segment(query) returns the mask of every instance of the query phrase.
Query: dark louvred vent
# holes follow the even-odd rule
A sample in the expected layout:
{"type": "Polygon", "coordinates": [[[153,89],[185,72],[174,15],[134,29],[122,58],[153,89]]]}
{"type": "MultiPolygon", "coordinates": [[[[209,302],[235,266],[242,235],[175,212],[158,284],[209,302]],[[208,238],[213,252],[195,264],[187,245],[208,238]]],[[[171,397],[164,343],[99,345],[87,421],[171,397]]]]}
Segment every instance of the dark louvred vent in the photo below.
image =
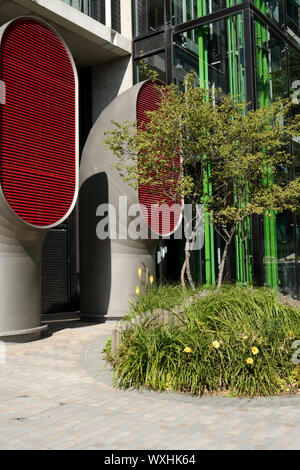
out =
{"type": "MultiPolygon", "coordinates": [[[[176,202],[165,194],[175,193],[172,190],[172,176],[171,174],[165,175],[161,174],[161,179],[169,179],[164,185],[165,193],[164,195],[160,185],[156,188],[153,186],[141,185],[139,188],[139,202],[141,205],[141,210],[149,227],[155,232],[160,235],[169,235],[175,230],[181,217],[181,199],[177,198],[176,202]],[[172,210],[168,209],[172,206],[172,210]]],[[[139,130],[142,131],[144,126],[151,121],[146,111],[153,111],[159,109],[160,95],[157,89],[157,85],[150,81],[146,81],[141,88],[137,100],[137,125],[139,130]]],[[[179,157],[175,164],[180,168],[180,162],[179,157]]]]}
{"type": "Polygon", "coordinates": [[[91,16],[98,21],[103,24],[105,24],[105,20],[106,10],[105,0],[92,0],[91,5],[92,9],[91,16]]]}
{"type": "Polygon", "coordinates": [[[68,308],[69,301],[68,284],[68,261],[67,257],[68,245],[68,240],[67,229],[50,229],[46,237],[43,248],[41,268],[42,274],[42,280],[41,284],[42,292],[42,313],[45,314],[66,311],[68,308]]]}
{"type": "Polygon", "coordinates": [[[112,29],[120,33],[121,33],[121,17],[120,0],[111,0],[111,15],[112,29]]]}
{"type": "Polygon", "coordinates": [[[24,221],[36,226],[49,226],[61,220],[69,210],[73,202],[76,184],[76,87],[73,66],[65,47],[56,35],[42,23],[32,20],[18,20],[11,23],[5,31],[1,44],[1,52],[0,79],[6,83],[6,104],[0,106],[1,128],[0,158],[1,162],[0,172],[1,184],[6,200],[14,212],[24,221]]]}

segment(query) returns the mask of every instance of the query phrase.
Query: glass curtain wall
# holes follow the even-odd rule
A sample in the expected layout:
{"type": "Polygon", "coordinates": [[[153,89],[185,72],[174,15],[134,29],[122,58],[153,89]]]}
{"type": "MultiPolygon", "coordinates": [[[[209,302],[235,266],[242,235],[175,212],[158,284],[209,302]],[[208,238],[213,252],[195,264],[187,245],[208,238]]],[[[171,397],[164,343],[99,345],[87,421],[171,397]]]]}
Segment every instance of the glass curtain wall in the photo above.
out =
{"type": "Polygon", "coordinates": [[[145,34],[161,30],[164,28],[165,21],[164,14],[164,2],[160,0],[134,0],[135,33],[135,37],[145,34]]]}
{"type": "MultiPolygon", "coordinates": [[[[202,26],[196,29],[181,33],[174,36],[174,59],[174,81],[183,88],[185,75],[192,70],[197,74],[200,86],[205,87],[220,88],[225,92],[237,97],[237,99],[245,101],[244,36],[242,15],[237,15],[202,26]]],[[[221,239],[215,232],[207,214],[205,220],[205,240],[204,253],[201,257],[206,285],[215,284],[223,248],[221,239]]],[[[241,228],[236,238],[235,253],[235,270],[234,274],[239,283],[252,282],[252,272],[250,258],[251,253],[250,220],[241,228]]],[[[206,1],[198,2],[198,11],[200,15],[206,7],[206,1]]],[[[208,194],[214,190],[207,184],[205,190],[208,194]]],[[[231,275],[233,275],[233,270],[231,265],[231,275]]]]}
{"type": "Polygon", "coordinates": [[[142,61],[147,64],[150,68],[158,73],[158,79],[162,81],[162,82],[166,82],[166,67],[165,52],[162,51],[156,54],[153,54],[136,61],[135,64],[135,84],[148,78],[144,73],[143,69],[140,65],[141,60],[142,61]]]}
{"type": "Polygon", "coordinates": [[[183,23],[190,20],[198,18],[235,5],[242,3],[243,0],[172,0],[172,6],[173,24],[175,25],[183,23]]]}
{"type": "Polygon", "coordinates": [[[280,24],[280,25],[284,24],[284,11],[283,0],[254,0],[254,5],[265,15],[275,22],[280,24]]]}
{"type": "MultiPolygon", "coordinates": [[[[290,247],[289,253],[286,254],[289,263],[294,262],[294,270],[290,269],[291,275],[295,280],[295,281],[290,288],[290,290],[286,289],[287,293],[300,299],[300,219],[300,214],[299,210],[298,213],[294,214],[290,220],[289,231],[294,232],[284,239],[284,244],[290,247]],[[291,241],[294,242],[291,248],[291,241]]],[[[300,113],[300,56],[296,51],[290,48],[288,52],[289,88],[289,91],[292,97],[293,105],[292,113],[295,115],[300,113]]],[[[300,137],[294,137],[292,141],[292,147],[294,158],[293,177],[300,177],[300,137]]]]}
{"type": "MultiPolygon", "coordinates": [[[[190,29],[188,23],[185,31],[184,23],[216,13],[223,17],[221,10],[241,4],[243,0],[172,0],[172,2],[135,0],[135,33],[141,37],[135,39],[135,56],[137,65],[140,56],[139,51],[143,49],[146,61],[159,71],[162,80],[172,75],[177,84],[184,88],[184,76],[193,69],[201,85],[207,87],[218,87],[244,101],[249,97],[255,96],[253,102],[254,106],[264,106],[276,99],[293,95],[293,113],[300,113],[300,0],[252,0],[252,4],[274,24],[274,28],[259,20],[251,10],[251,5],[243,5],[244,14],[236,14],[190,29]],[[170,44],[164,38],[168,35],[173,39],[170,44]],[[244,37],[244,30],[247,26],[248,35],[244,37]],[[173,65],[170,60],[170,49],[172,51],[173,65]],[[170,2],[172,9],[170,13],[167,8],[170,2]],[[175,29],[175,33],[170,30],[172,24],[175,29]]],[[[300,298],[300,214],[274,214],[255,225],[254,235],[256,239],[251,240],[251,229],[249,220],[241,229],[236,239],[230,263],[231,273],[239,283],[261,282],[261,270],[264,270],[265,285],[281,289],[283,293],[300,298]],[[251,257],[251,245],[255,254],[255,279],[253,279],[251,257]],[[262,260],[258,267],[258,258],[262,260]]],[[[206,217],[205,224],[205,247],[201,252],[194,254],[193,270],[196,279],[205,284],[211,284],[215,282],[223,245],[206,217]]],[[[295,160],[293,168],[281,168],[276,178],[291,178],[300,175],[300,138],[295,137],[291,143],[295,160]]],[[[272,184],[275,175],[267,174],[263,184],[272,184]]],[[[136,81],[144,79],[141,72],[136,70],[136,81]]],[[[212,187],[207,187],[206,191],[213,191],[212,187]]]]}
{"type": "MultiPolygon", "coordinates": [[[[298,38],[299,40],[300,32],[300,0],[286,0],[287,16],[287,23],[288,27],[298,38]]],[[[298,39],[298,46],[300,42],[298,39]]],[[[294,38],[297,40],[297,37],[294,38]]]]}
{"type": "MultiPolygon", "coordinates": [[[[265,24],[255,21],[256,37],[257,86],[257,106],[267,105],[278,98],[288,97],[292,93],[294,104],[294,113],[299,111],[300,71],[299,63],[300,59],[299,55],[290,48],[289,53],[289,65],[287,69],[287,46],[282,40],[274,35],[265,24]]],[[[265,280],[266,285],[277,289],[293,297],[299,296],[297,273],[299,274],[298,259],[298,247],[299,233],[296,216],[289,212],[278,214],[272,213],[270,217],[264,215],[264,258],[265,280]]],[[[276,179],[282,178],[287,179],[293,178],[299,172],[300,153],[299,138],[295,138],[291,144],[295,155],[295,163],[294,168],[280,168],[276,179]]],[[[271,174],[267,174],[264,184],[272,184],[275,177],[271,174]]]]}

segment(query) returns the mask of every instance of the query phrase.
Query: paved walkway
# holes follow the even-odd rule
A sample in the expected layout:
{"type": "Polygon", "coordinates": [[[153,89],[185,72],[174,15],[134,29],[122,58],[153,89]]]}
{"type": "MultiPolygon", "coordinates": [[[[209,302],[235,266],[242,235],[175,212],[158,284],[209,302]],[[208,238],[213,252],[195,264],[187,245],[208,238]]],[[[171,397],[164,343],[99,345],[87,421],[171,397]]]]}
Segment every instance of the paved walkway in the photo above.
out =
{"type": "Polygon", "coordinates": [[[114,324],[95,325],[85,326],[76,321],[52,327],[52,335],[33,343],[7,346],[6,365],[0,365],[0,449],[196,449],[300,449],[300,397],[266,399],[192,398],[184,395],[115,390],[111,385],[111,373],[99,359],[101,349],[114,324]]]}

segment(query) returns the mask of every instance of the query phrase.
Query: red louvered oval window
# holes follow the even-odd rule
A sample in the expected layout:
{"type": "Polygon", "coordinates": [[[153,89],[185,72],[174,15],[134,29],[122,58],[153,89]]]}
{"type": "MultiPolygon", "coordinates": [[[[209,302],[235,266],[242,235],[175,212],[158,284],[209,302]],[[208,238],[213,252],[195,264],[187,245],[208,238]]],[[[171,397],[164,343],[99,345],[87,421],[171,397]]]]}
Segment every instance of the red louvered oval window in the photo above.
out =
{"type": "Polygon", "coordinates": [[[13,22],[7,27],[1,41],[0,79],[5,83],[6,93],[6,102],[0,106],[1,119],[0,174],[2,190],[10,207],[22,220],[35,226],[46,227],[58,222],[69,212],[75,196],[77,159],[76,138],[77,127],[76,118],[76,80],[72,62],[64,45],[52,30],[42,23],[31,19],[21,19],[13,22]]]}
{"type": "MultiPolygon", "coordinates": [[[[181,218],[181,208],[182,202],[180,197],[177,197],[176,203],[168,194],[172,194],[172,183],[165,183],[166,190],[164,195],[159,185],[156,189],[154,184],[150,186],[144,185],[140,185],[139,190],[139,202],[141,205],[141,211],[149,227],[156,233],[163,236],[173,233],[177,226],[181,218]]],[[[160,101],[160,95],[156,85],[151,81],[146,81],[142,86],[139,92],[137,100],[137,127],[141,132],[146,124],[150,122],[150,118],[147,114],[147,111],[154,111],[159,109],[160,101]]],[[[178,157],[177,165],[180,169],[180,160],[178,157]]],[[[162,173],[161,177],[163,180],[164,176],[162,173]]]]}

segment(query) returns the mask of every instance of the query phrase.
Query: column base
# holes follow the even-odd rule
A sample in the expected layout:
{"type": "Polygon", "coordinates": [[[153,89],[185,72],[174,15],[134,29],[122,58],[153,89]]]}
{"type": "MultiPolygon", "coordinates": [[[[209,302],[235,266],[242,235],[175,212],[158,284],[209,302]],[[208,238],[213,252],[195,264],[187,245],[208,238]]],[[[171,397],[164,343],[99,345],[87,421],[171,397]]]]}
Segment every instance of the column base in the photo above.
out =
{"type": "Polygon", "coordinates": [[[6,332],[1,332],[0,330],[0,341],[2,341],[8,343],[22,343],[34,341],[39,339],[42,331],[46,330],[48,327],[48,325],[39,326],[39,327],[23,330],[18,330],[6,332]]]}

